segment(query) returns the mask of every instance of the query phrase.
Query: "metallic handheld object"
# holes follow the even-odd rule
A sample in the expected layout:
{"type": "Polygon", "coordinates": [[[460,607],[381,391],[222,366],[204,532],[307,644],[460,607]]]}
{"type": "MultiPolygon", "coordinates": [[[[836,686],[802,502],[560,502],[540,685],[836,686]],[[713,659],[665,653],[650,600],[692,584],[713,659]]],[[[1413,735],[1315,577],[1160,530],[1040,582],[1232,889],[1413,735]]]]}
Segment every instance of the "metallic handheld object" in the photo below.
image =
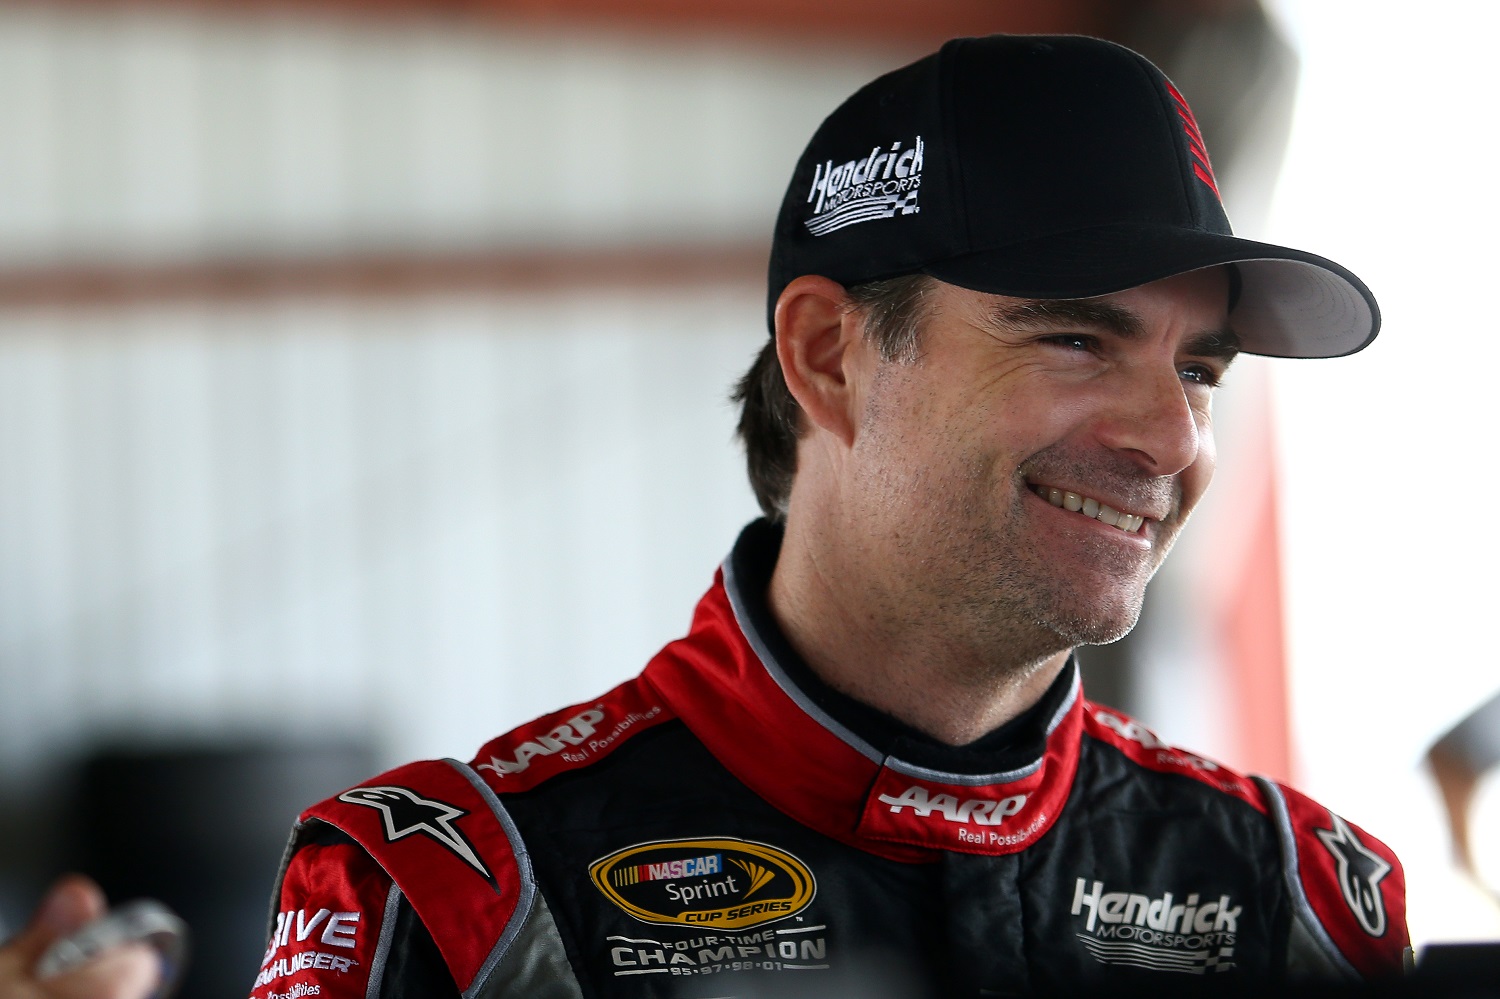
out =
{"type": "Polygon", "coordinates": [[[125,904],[86,924],[76,931],[54,942],[41,957],[36,967],[37,978],[45,979],[71,971],[112,947],[133,942],[146,942],[158,952],[161,969],[161,982],[151,999],[169,999],[179,982],[186,964],[188,927],[174,912],[162,903],[149,899],[140,899],[125,904]]]}

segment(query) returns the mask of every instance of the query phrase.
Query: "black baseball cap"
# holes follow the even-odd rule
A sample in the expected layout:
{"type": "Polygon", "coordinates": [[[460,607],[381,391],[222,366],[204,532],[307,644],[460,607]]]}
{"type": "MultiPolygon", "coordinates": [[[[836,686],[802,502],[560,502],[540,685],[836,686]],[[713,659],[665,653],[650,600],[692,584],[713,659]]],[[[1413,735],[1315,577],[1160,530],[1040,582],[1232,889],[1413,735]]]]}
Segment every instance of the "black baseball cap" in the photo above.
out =
{"type": "Polygon", "coordinates": [[[920,272],[968,289],[1028,299],[1085,298],[1117,292],[1192,270],[1232,263],[1232,321],[1246,352],[1285,357],[1336,357],[1360,350],[1374,339],[1380,326],[1379,308],[1367,286],[1345,267],[1313,253],[1234,237],[1220,199],[1208,153],[1188,103],[1167,78],[1144,57],[1119,45],[1083,36],[994,36],[951,40],[936,53],[867,84],[822,123],[797,165],[777,220],[769,268],[769,321],[781,291],[797,276],[813,273],[849,285],[920,272]]]}

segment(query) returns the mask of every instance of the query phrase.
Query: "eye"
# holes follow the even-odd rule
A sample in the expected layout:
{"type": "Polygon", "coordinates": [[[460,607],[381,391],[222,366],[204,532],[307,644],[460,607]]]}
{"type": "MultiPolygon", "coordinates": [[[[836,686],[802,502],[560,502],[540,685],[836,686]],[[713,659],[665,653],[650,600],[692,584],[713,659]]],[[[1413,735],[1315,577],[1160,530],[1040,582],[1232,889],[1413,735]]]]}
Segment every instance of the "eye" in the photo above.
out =
{"type": "Polygon", "coordinates": [[[1222,382],[1223,378],[1221,373],[1206,365],[1198,364],[1191,364],[1183,367],[1179,373],[1183,380],[1210,388],[1218,387],[1222,382]]]}
{"type": "Polygon", "coordinates": [[[1059,347],[1071,351],[1095,354],[1102,348],[1099,339],[1092,335],[1076,333],[1061,333],[1048,335],[1040,338],[1040,342],[1059,347]]]}

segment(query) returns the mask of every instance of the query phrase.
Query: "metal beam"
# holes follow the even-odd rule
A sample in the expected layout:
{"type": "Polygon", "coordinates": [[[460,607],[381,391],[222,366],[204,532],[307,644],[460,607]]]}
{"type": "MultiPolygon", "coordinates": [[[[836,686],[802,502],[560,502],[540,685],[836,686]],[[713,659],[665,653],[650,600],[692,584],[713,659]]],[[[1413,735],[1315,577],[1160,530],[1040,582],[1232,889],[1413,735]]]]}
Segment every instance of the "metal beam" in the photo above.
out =
{"type": "Polygon", "coordinates": [[[583,25],[658,33],[677,30],[744,33],[785,40],[838,43],[876,43],[922,51],[949,37],[1005,31],[1023,33],[1080,33],[1111,37],[1149,0],[895,0],[621,0],[52,0],[52,4],[94,8],[131,6],[186,9],[217,14],[330,16],[370,21],[411,18],[496,24],[521,23],[576,27],[583,25]]]}
{"type": "Polygon", "coordinates": [[[721,244],[672,246],[495,251],[469,253],[268,258],[179,262],[158,265],[120,264],[79,264],[0,271],[0,309],[107,306],[164,301],[253,301],[282,297],[406,297],[426,294],[543,292],[587,287],[672,288],[708,283],[741,283],[752,287],[764,284],[768,248],[758,245],[721,244]]]}

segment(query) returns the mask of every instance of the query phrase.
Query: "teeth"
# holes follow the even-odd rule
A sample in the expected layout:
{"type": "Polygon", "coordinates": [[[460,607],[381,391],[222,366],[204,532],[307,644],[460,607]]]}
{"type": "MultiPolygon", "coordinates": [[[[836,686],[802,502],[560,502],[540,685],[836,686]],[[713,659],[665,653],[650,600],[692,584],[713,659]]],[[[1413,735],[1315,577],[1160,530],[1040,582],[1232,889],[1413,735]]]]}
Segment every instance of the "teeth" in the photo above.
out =
{"type": "Polygon", "coordinates": [[[1078,512],[1128,533],[1137,533],[1144,521],[1144,517],[1120,512],[1094,499],[1051,487],[1035,486],[1033,491],[1053,505],[1074,512],[1078,512]]]}

